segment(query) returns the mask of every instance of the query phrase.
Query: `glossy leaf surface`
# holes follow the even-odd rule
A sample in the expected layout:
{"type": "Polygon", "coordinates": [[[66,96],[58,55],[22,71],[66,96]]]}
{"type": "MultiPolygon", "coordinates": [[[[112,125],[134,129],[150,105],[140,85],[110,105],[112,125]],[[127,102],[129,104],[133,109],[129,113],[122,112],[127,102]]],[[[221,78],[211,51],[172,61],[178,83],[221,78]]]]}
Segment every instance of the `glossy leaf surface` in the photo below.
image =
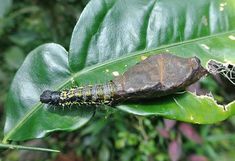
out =
{"type": "MultiPolygon", "coordinates": [[[[204,67],[209,59],[215,59],[224,62],[234,62],[234,33],[235,25],[234,21],[235,15],[235,1],[209,0],[201,0],[197,1],[185,0],[176,1],[172,0],[164,0],[158,1],[152,0],[148,1],[134,0],[113,0],[107,1],[93,0],[88,4],[76,26],[73,33],[70,47],[69,60],[70,68],[74,72],[92,64],[101,63],[104,61],[126,55],[130,52],[143,49],[149,51],[153,49],[150,53],[159,52],[171,52],[177,55],[185,57],[196,56],[200,58],[204,67]],[[222,33],[218,35],[213,35],[217,33],[222,33]]],[[[188,122],[201,123],[214,123],[226,119],[233,111],[224,111],[222,106],[217,105],[213,99],[209,97],[198,97],[193,94],[189,93],[180,96],[176,95],[147,104],[136,104],[120,105],[119,108],[128,112],[141,115],[153,115],[158,114],[170,118],[188,122]],[[182,107],[186,108],[181,110],[177,109],[175,112],[173,107],[182,107]],[[195,102],[194,106],[192,106],[190,102],[195,102]]],[[[142,59],[136,60],[131,55],[127,62],[122,61],[118,64],[114,75],[118,71],[123,74],[122,68],[127,71],[128,66],[133,65],[142,59]]],[[[102,81],[102,76],[93,75],[98,80],[102,81]]],[[[226,106],[232,109],[233,103],[226,106]]],[[[107,69],[102,72],[110,71],[111,70],[107,69]]]]}
{"type": "Polygon", "coordinates": [[[12,4],[12,0],[0,0],[0,17],[1,19],[4,15],[10,8],[12,4]]]}
{"type": "Polygon", "coordinates": [[[37,138],[45,136],[49,132],[61,130],[73,130],[83,125],[90,119],[94,112],[91,107],[89,110],[84,108],[67,110],[58,110],[54,110],[53,107],[48,107],[39,103],[39,97],[43,90],[48,89],[58,89],[62,87],[70,81],[71,76],[68,68],[67,53],[63,47],[55,44],[47,44],[37,48],[30,53],[16,74],[10,89],[6,105],[6,111],[5,136],[4,141],[9,140],[23,140],[33,138],[37,138]]]}
{"type": "MultiPolygon", "coordinates": [[[[149,55],[154,54],[165,52],[169,52],[179,56],[186,57],[196,56],[202,61],[202,65],[205,66],[208,60],[213,59],[223,62],[235,63],[235,58],[233,53],[235,52],[235,30],[227,33],[211,36],[204,38],[176,44],[169,45],[159,48],[155,50],[138,52],[127,56],[112,60],[102,64],[98,64],[89,68],[86,68],[80,72],[75,75],[74,79],[78,82],[83,82],[88,79],[94,82],[97,80],[101,81],[105,81],[111,79],[116,75],[121,74],[125,71],[131,66],[135,64],[145,58],[149,55]]],[[[181,93],[158,99],[154,101],[135,104],[123,104],[117,107],[122,110],[131,113],[141,115],[158,115],[163,116],[167,118],[179,120],[187,122],[203,124],[215,123],[223,120],[235,114],[235,106],[234,102],[232,102],[226,106],[218,105],[212,97],[206,96],[197,96],[192,93],[187,92],[185,93],[181,93]]]]}
{"type": "MultiPolygon", "coordinates": [[[[235,36],[235,32],[233,31],[227,33],[211,36],[204,38],[176,44],[168,45],[154,50],[138,52],[127,56],[112,60],[102,64],[98,64],[94,66],[85,69],[80,72],[76,73],[74,79],[78,82],[84,83],[88,79],[92,83],[98,80],[101,82],[112,79],[116,75],[121,74],[125,71],[131,66],[135,64],[145,58],[149,55],[154,54],[165,52],[169,52],[175,54],[179,56],[186,57],[196,56],[202,61],[202,65],[205,66],[208,60],[213,59],[223,62],[228,62],[235,63],[235,57],[232,55],[235,51],[235,42],[233,38],[235,36]]],[[[156,101],[139,104],[131,104],[121,105],[117,107],[120,109],[134,114],[143,115],[160,115],[172,119],[180,120],[182,121],[202,124],[213,123],[223,120],[234,114],[234,102],[233,102],[226,106],[217,105],[213,98],[206,96],[197,96],[191,93],[182,93],[163,98],[156,99],[156,101]]]]}
{"type": "MultiPolygon", "coordinates": [[[[36,137],[41,137],[52,131],[59,130],[72,130],[77,128],[89,120],[93,113],[91,108],[66,109],[59,112],[56,110],[50,110],[38,102],[42,89],[51,89],[58,90],[71,84],[71,80],[74,80],[80,84],[86,84],[88,79],[91,84],[97,83],[97,79],[101,83],[114,78],[115,75],[123,73],[131,66],[152,54],[157,54],[167,50],[167,51],[182,57],[196,56],[200,58],[204,66],[209,59],[215,59],[224,62],[229,61],[235,64],[235,59],[233,55],[235,48],[233,36],[235,36],[235,30],[231,32],[189,42],[170,45],[154,50],[135,53],[122,57],[89,67],[70,75],[65,62],[61,61],[68,56],[63,52],[61,53],[57,51],[56,55],[57,59],[53,59],[55,62],[58,58],[61,62],[57,64],[51,63],[54,61],[49,62],[50,67],[45,67],[38,72],[33,66],[38,64],[31,60],[34,63],[25,63],[18,72],[12,85],[7,104],[7,110],[6,135],[5,139],[21,140],[36,137]],[[20,72],[28,73],[27,68],[35,72],[29,72],[37,82],[27,83],[29,79],[28,74],[24,75],[20,72]],[[45,82],[39,81],[34,77],[40,78],[43,76],[49,77],[45,82]],[[59,59],[60,54],[63,59],[59,59]],[[44,74],[49,69],[49,73],[44,74]],[[51,79],[57,76],[57,79],[51,79]],[[26,89],[22,88],[26,85],[26,89]]],[[[135,114],[142,115],[160,115],[172,119],[201,124],[208,123],[215,123],[223,120],[235,114],[235,103],[233,102],[226,106],[217,105],[211,97],[201,96],[197,96],[191,93],[183,93],[155,100],[154,102],[150,102],[139,104],[131,104],[121,105],[116,108],[135,114]]],[[[48,59],[49,55],[55,56],[50,48],[42,52],[48,59]],[[48,50],[50,52],[44,52],[48,50]]],[[[25,62],[33,56],[38,54],[31,54],[25,61],[25,62]]],[[[38,47],[33,53],[40,49],[45,47],[38,47]]],[[[37,56],[37,61],[40,60],[37,56]]]]}
{"type": "Polygon", "coordinates": [[[135,51],[146,49],[152,49],[164,45],[183,41],[231,30],[235,28],[235,0],[230,0],[226,1],[222,0],[167,0],[92,0],[84,10],[74,29],[70,46],[69,63],[72,70],[74,72],[78,71],[84,67],[122,56],[135,51]]]}
{"type": "MultiPolygon", "coordinates": [[[[55,110],[39,103],[39,96],[43,90],[47,89],[58,90],[70,85],[74,79],[78,85],[101,83],[113,79],[115,75],[121,74],[133,65],[145,58],[149,55],[164,52],[170,52],[179,56],[185,57],[196,56],[201,59],[203,66],[210,59],[215,59],[219,61],[235,63],[235,32],[231,29],[235,29],[235,24],[233,20],[235,16],[234,1],[230,0],[226,2],[218,0],[200,0],[192,6],[192,0],[182,0],[178,1],[170,0],[159,1],[125,0],[92,0],[84,11],[74,30],[70,47],[69,62],[69,67],[67,61],[68,57],[66,52],[61,46],[53,44],[45,45],[37,48],[28,56],[16,75],[11,87],[6,105],[6,110],[7,118],[5,128],[5,136],[4,141],[11,140],[23,140],[42,137],[53,131],[62,130],[70,131],[76,129],[87,122],[92,116],[94,112],[94,108],[85,108],[83,107],[76,109],[55,110]],[[126,54],[137,50],[143,50],[138,52],[126,54]],[[210,36],[212,33],[219,33],[221,34],[210,36]],[[70,73],[69,68],[74,72],[70,73]]],[[[152,102],[147,102],[140,104],[124,104],[117,107],[121,110],[140,115],[160,115],[168,118],[173,119],[196,123],[214,123],[225,119],[235,113],[234,101],[225,107],[217,105],[213,99],[209,97],[199,97],[191,93],[183,93],[170,96],[163,99],[157,99],[152,102]]]]}

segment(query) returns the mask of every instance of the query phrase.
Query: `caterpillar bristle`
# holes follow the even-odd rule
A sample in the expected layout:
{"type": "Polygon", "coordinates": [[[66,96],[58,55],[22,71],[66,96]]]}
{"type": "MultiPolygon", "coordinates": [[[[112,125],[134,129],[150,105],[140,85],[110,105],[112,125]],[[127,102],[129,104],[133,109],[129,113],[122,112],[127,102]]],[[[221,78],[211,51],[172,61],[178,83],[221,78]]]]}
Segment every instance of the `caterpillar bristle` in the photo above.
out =
{"type": "Polygon", "coordinates": [[[101,104],[109,105],[112,103],[113,97],[116,91],[116,88],[114,83],[110,82],[103,84],[96,84],[92,85],[90,84],[83,86],[75,87],[69,88],[71,89],[66,89],[59,91],[49,91],[45,92],[41,95],[41,99],[46,97],[45,101],[41,100],[42,103],[47,103],[51,105],[58,106],[66,107],[70,107],[74,105],[81,106],[82,106],[103,105],[101,104]]]}

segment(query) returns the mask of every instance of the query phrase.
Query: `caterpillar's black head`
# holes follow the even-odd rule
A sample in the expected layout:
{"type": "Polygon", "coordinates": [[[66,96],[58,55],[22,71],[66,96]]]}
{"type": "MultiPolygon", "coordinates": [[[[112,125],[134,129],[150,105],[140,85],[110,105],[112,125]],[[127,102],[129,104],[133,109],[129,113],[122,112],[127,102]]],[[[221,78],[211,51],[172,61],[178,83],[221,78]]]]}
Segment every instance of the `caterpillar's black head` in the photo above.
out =
{"type": "Polygon", "coordinates": [[[53,91],[47,90],[43,92],[40,96],[40,100],[42,103],[54,105],[58,105],[60,101],[60,92],[56,91],[53,91]]]}

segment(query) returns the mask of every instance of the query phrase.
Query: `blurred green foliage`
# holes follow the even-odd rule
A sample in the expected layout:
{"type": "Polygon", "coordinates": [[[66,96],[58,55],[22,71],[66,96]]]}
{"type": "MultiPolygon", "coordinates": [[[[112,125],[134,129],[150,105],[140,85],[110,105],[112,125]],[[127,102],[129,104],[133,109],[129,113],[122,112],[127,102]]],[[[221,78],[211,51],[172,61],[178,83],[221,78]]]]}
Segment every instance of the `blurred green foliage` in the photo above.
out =
{"type": "MultiPolygon", "coordinates": [[[[87,1],[63,0],[54,1],[30,0],[24,0],[22,1],[14,1],[10,11],[2,18],[0,18],[0,89],[1,87],[0,96],[0,105],[2,106],[5,99],[6,92],[13,77],[15,73],[17,68],[21,65],[27,53],[39,45],[44,43],[51,42],[56,42],[63,45],[64,47],[68,49],[71,34],[74,26],[81,12],[87,1]]],[[[7,1],[2,1],[1,5],[7,1]]]]}
{"type": "MultiPolygon", "coordinates": [[[[57,133],[42,140],[44,146],[57,149],[61,149],[62,155],[50,154],[46,155],[47,160],[65,160],[65,158],[71,160],[98,160],[102,161],[115,160],[130,161],[128,160],[145,161],[163,161],[168,160],[175,156],[170,156],[169,147],[174,140],[177,144],[182,153],[175,151],[180,154],[181,160],[189,160],[194,157],[199,157],[209,160],[232,161],[235,156],[233,149],[235,145],[235,116],[221,124],[213,125],[188,125],[189,134],[181,128],[182,123],[178,122],[171,125],[161,118],[155,117],[142,117],[130,115],[114,109],[100,109],[92,120],[88,124],[78,131],[67,133],[57,133]],[[197,142],[197,137],[201,138],[203,142],[197,142]]],[[[49,42],[56,42],[68,49],[72,31],[81,12],[88,0],[79,1],[73,0],[55,0],[51,1],[43,0],[15,0],[9,12],[3,16],[1,7],[0,16],[0,111],[1,125],[2,129],[4,120],[3,115],[3,105],[9,85],[16,71],[23,61],[27,53],[39,45],[49,42]]],[[[221,102],[226,102],[230,100],[232,93],[227,92],[229,88],[220,86],[211,78],[207,78],[202,84],[202,86],[216,94],[216,98],[221,102]]],[[[26,155],[15,151],[6,151],[0,154],[0,160],[24,160],[26,155]]],[[[37,160],[45,160],[45,153],[43,156],[37,160]]],[[[3,138],[2,130],[1,130],[0,135],[3,138]]],[[[31,157],[31,160],[35,160],[35,157],[31,157]]],[[[29,152],[33,156],[34,152],[29,152]]]]}
{"type": "Polygon", "coordinates": [[[1,3],[0,8],[0,18],[4,17],[4,16],[6,13],[6,11],[7,13],[12,4],[12,0],[0,0],[0,5],[1,3]]]}

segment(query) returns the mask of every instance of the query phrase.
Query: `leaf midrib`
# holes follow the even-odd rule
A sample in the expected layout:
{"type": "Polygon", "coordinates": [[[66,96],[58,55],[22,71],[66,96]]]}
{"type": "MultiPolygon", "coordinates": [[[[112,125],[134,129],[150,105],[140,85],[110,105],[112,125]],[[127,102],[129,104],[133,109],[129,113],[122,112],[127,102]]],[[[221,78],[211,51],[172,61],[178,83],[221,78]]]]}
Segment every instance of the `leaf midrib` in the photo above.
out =
{"type": "MultiPolygon", "coordinates": [[[[164,49],[169,49],[176,46],[184,45],[195,42],[212,38],[219,36],[220,36],[233,33],[235,32],[235,30],[231,30],[229,31],[223,32],[202,37],[194,39],[192,39],[180,42],[174,43],[168,45],[164,45],[154,49],[150,49],[134,52],[130,54],[109,60],[105,61],[106,62],[96,64],[85,68],[80,71],[71,74],[71,77],[70,77],[62,83],[56,88],[54,89],[58,90],[62,89],[64,87],[73,79],[74,79],[83,74],[98,68],[100,68],[109,64],[111,64],[115,62],[121,61],[131,57],[139,55],[145,53],[152,52],[164,49]]],[[[3,143],[7,143],[7,141],[16,130],[20,128],[23,124],[25,122],[35,113],[41,108],[39,107],[44,105],[43,104],[39,102],[40,103],[36,103],[30,111],[13,127],[3,139],[3,143]]]]}

